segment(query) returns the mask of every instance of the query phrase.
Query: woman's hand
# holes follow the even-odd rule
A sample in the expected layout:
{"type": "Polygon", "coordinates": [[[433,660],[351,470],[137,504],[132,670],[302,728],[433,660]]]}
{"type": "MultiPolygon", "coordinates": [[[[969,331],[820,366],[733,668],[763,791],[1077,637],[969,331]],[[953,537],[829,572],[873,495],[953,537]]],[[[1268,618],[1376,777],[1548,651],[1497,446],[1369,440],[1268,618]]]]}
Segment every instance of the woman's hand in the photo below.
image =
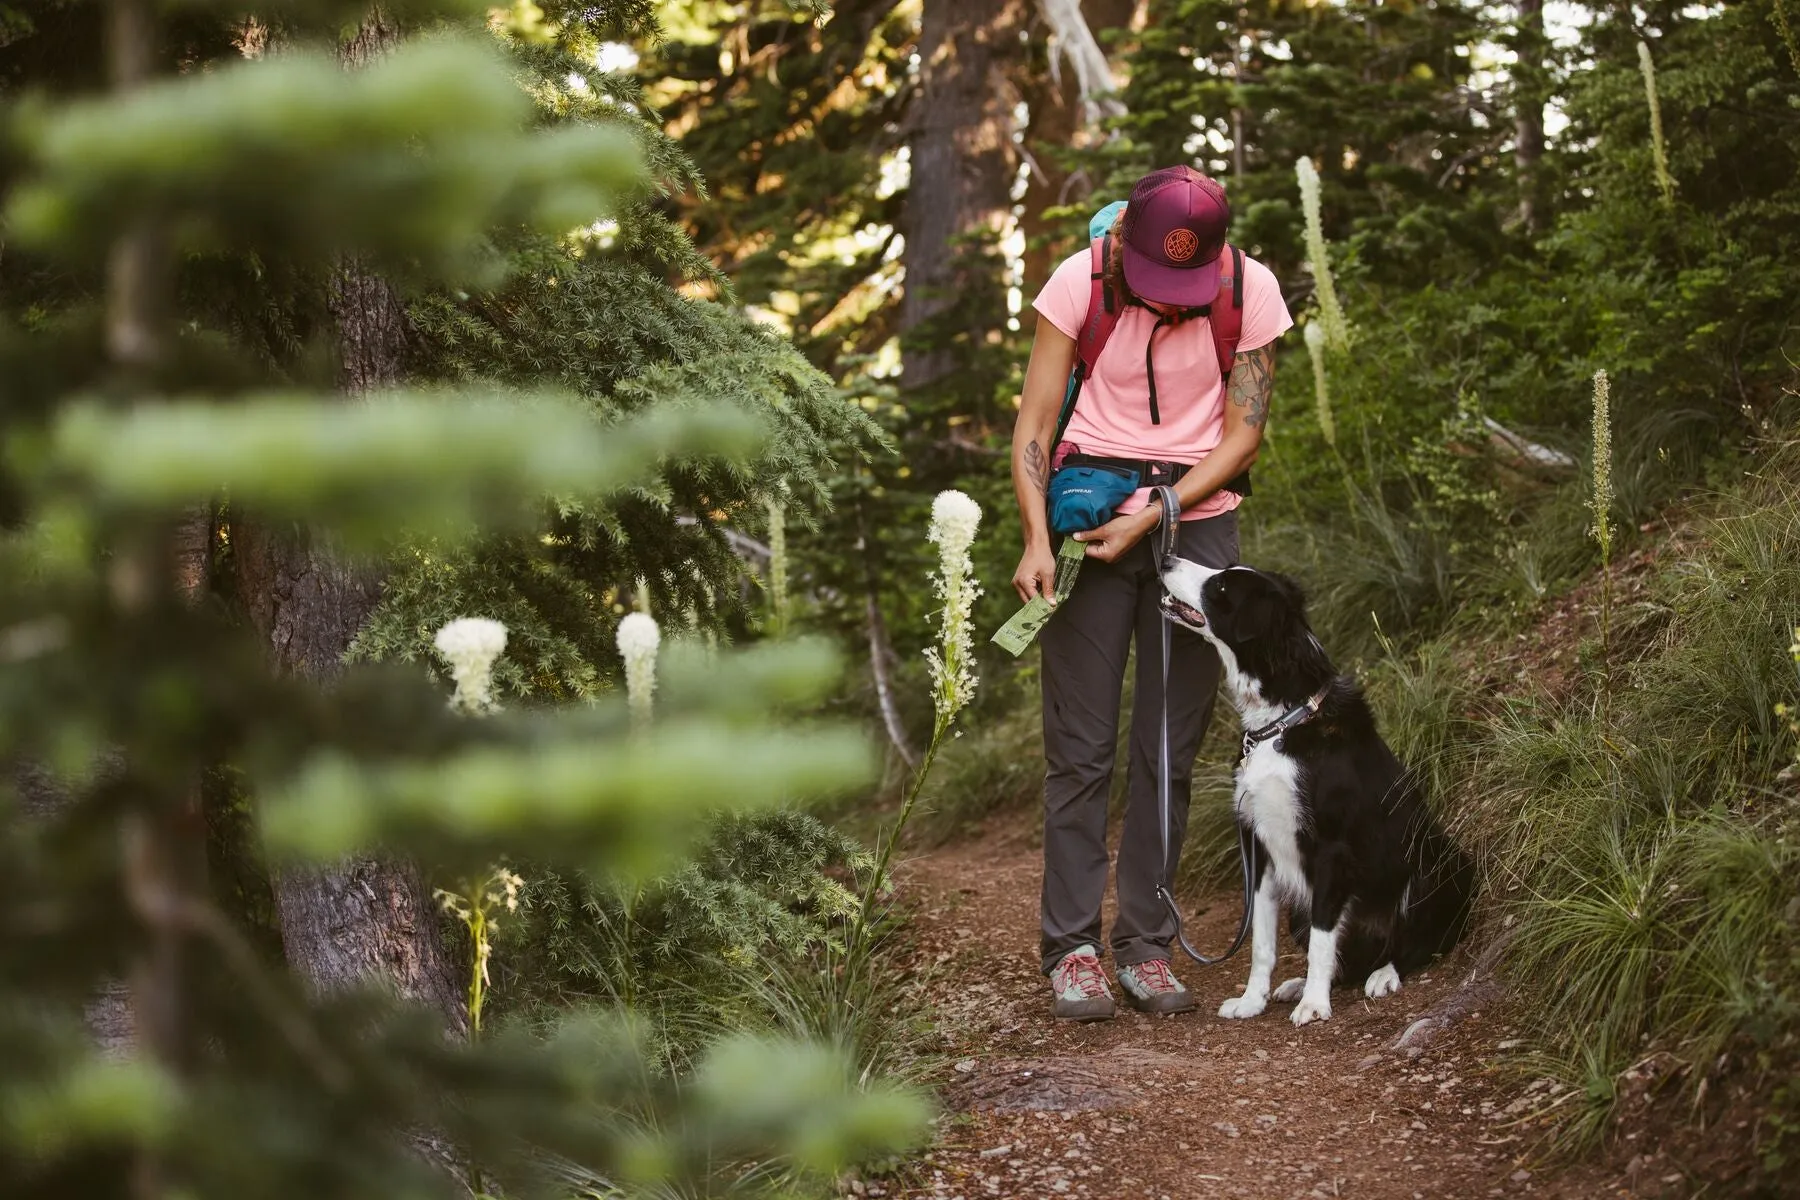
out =
{"type": "Polygon", "coordinates": [[[1137,512],[1117,517],[1094,530],[1074,534],[1075,539],[1085,544],[1087,558],[1110,562],[1117,561],[1159,523],[1160,515],[1155,505],[1149,505],[1137,512]]]}
{"type": "Polygon", "coordinates": [[[1054,608],[1055,602],[1054,587],[1056,566],[1055,558],[1046,544],[1037,544],[1026,548],[1013,578],[1013,585],[1021,600],[1027,602],[1040,593],[1054,608]]]}

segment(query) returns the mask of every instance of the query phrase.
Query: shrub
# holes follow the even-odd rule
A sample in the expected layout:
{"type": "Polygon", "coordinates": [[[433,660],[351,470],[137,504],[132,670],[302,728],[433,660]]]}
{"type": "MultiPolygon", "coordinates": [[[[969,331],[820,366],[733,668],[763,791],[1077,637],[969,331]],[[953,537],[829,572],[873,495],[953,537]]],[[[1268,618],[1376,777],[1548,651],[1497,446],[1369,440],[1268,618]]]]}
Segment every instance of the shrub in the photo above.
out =
{"type": "Polygon", "coordinates": [[[770,1025],[771,1016],[759,1003],[759,980],[809,960],[811,953],[841,938],[842,922],[855,916],[858,896],[838,878],[867,872],[870,857],[858,843],[803,811],[787,810],[718,816],[688,861],[671,873],[635,887],[545,868],[522,868],[529,884],[521,917],[501,935],[499,1005],[509,1014],[533,1019],[571,1005],[606,1003],[639,1014],[665,1064],[686,1064],[701,1046],[728,1029],[770,1025]]]}
{"type": "Polygon", "coordinates": [[[1611,718],[1603,721],[1592,688],[1555,696],[1533,691],[1501,698],[1480,712],[1476,697],[1441,672],[1453,644],[1442,640],[1377,671],[1374,692],[1395,747],[1435,776],[1456,830],[1477,852],[1486,869],[1488,915],[1516,927],[1506,958],[1534,1038],[1529,1065],[1566,1083],[1582,1101],[1548,1115],[1563,1144],[1583,1145],[1602,1133],[1618,1101],[1620,1076],[1653,1051],[1668,1055],[1695,1088],[1727,1051],[1747,1049],[1768,1060],[1792,1062],[1800,1026],[1800,973],[1795,970],[1791,880],[1800,868],[1800,803],[1779,776],[1793,753],[1776,705],[1793,701],[1796,680],[1784,649],[1800,597],[1800,454],[1792,441],[1772,447],[1752,480],[1716,500],[1693,534],[1695,554],[1662,567],[1636,617],[1636,657],[1615,662],[1611,718]]]}

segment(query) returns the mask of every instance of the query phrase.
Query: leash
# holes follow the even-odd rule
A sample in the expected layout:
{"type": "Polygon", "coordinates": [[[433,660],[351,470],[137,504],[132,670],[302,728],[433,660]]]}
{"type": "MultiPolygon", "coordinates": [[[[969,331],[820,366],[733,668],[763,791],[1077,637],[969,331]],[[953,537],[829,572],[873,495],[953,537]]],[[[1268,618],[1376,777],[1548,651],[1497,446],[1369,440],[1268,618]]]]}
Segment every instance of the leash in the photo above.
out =
{"type": "MultiPolygon", "coordinates": [[[[1237,821],[1238,837],[1243,886],[1243,911],[1238,930],[1228,950],[1214,958],[1197,951],[1184,934],[1181,912],[1173,896],[1170,879],[1172,808],[1171,794],[1172,766],[1170,746],[1169,691],[1172,634],[1171,621],[1166,615],[1161,627],[1162,705],[1159,753],[1159,798],[1162,856],[1157,893],[1175,925],[1175,940],[1187,956],[1203,966],[1225,962],[1241,948],[1250,929],[1255,891],[1255,843],[1243,821],[1237,821]]],[[[1181,508],[1173,487],[1159,486],[1152,490],[1152,503],[1160,504],[1163,518],[1156,532],[1155,555],[1159,580],[1176,559],[1181,508]]]]}

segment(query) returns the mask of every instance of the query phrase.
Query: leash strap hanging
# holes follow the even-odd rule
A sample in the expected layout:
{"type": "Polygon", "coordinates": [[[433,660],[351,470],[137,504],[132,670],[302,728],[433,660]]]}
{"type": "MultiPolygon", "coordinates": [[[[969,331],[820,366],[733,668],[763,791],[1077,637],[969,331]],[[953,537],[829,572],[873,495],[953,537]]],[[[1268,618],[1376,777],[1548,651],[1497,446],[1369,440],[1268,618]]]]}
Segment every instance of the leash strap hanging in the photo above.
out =
{"type": "MultiPolygon", "coordinates": [[[[1179,907],[1172,893],[1171,875],[1172,847],[1172,756],[1170,746],[1169,678],[1171,664],[1172,622],[1165,617],[1161,624],[1161,673],[1162,695],[1158,785],[1162,854],[1157,892],[1175,926],[1175,939],[1185,954],[1201,965],[1214,965],[1226,961],[1240,949],[1250,929],[1255,889],[1255,843],[1242,821],[1237,822],[1243,889],[1243,911],[1238,930],[1228,950],[1213,958],[1199,952],[1186,937],[1179,907]]],[[[1156,567],[1159,579],[1177,558],[1181,505],[1173,487],[1161,486],[1152,490],[1152,502],[1161,507],[1162,519],[1156,534],[1156,567]]]]}

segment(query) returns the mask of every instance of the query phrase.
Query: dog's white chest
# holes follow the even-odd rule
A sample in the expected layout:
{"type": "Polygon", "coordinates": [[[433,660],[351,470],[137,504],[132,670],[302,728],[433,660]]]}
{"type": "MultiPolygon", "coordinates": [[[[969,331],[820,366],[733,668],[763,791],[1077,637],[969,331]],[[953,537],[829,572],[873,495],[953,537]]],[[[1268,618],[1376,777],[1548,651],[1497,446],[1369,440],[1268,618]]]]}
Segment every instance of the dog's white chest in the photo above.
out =
{"type": "Polygon", "coordinates": [[[1270,858],[1268,864],[1283,892],[1295,898],[1309,898],[1298,846],[1301,818],[1298,790],[1299,764],[1292,758],[1278,750],[1276,739],[1255,745],[1237,770],[1235,803],[1240,818],[1248,821],[1270,858]]]}

